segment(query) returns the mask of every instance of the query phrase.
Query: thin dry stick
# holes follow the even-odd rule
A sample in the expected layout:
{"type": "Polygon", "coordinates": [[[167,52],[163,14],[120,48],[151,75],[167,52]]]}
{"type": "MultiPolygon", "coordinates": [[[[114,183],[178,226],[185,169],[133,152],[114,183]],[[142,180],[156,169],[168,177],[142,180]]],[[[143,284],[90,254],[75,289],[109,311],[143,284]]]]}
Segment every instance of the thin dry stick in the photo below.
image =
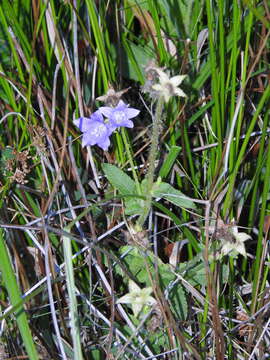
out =
{"type": "MultiPolygon", "coordinates": [[[[81,297],[86,303],[89,307],[89,308],[94,315],[95,316],[99,318],[106,324],[110,327],[112,326],[111,322],[90,302],[88,298],[84,296],[79,292],[77,288],[75,290],[77,295],[81,297]]],[[[120,338],[126,343],[129,341],[128,340],[122,332],[116,328],[115,329],[115,334],[120,338]]],[[[131,343],[130,346],[133,350],[136,355],[142,357],[140,358],[145,359],[145,357],[143,354],[139,353],[137,348],[131,343]]],[[[150,358],[154,358],[152,356],[151,354],[150,358]]]]}
{"type": "Polygon", "coordinates": [[[254,356],[256,351],[259,346],[261,341],[262,341],[263,337],[265,334],[265,333],[269,331],[268,326],[269,328],[270,321],[270,317],[265,325],[263,330],[258,340],[257,341],[256,345],[255,345],[253,350],[248,359],[249,360],[250,360],[254,359],[254,356]]]}
{"type": "Polygon", "coordinates": [[[46,214],[47,211],[49,207],[50,207],[54,197],[58,189],[58,185],[59,179],[60,181],[62,167],[66,150],[66,140],[68,127],[69,107],[69,84],[68,82],[68,87],[65,110],[65,118],[64,131],[63,138],[64,142],[61,153],[59,165],[54,185],[48,200],[43,210],[43,214],[46,214]]]}
{"type": "MultiPolygon", "coordinates": [[[[42,231],[44,226],[32,226],[38,223],[42,223],[42,218],[38,218],[30,222],[26,225],[0,224],[0,228],[7,229],[13,229],[27,231],[32,230],[42,231]]],[[[69,238],[78,241],[77,237],[65,231],[45,225],[48,231],[55,233],[56,235],[69,237],[69,238]]],[[[123,221],[101,235],[97,238],[96,243],[102,240],[124,226],[125,226],[125,222],[123,221]]],[[[23,299],[29,296],[45,282],[47,278],[43,278],[31,288],[25,292],[22,296],[23,299]]],[[[87,243],[87,245],[72,256],[72,259],[76,259],[77,257],[81,255],[90,249],[88,248],[94,245],[86,242],[88,241],[86,240],[82,243],[87,243]]],[[[65,209],[61,210],[54,215],[58,215],[63,212],[70,212],[75,220],[76,216],[74,209],[78,207],[72,207],[70,200],[69,201],[70,208],[65,209]]],[[[13,306],[9,306],[3,313],[5,317],[11,310],[13,306]]],[[[66,265],[63,263],[59,266],[55,264],[59,271],[66,265]]],[[[41,252],[44,256],[45,253],[44,248],[41,252]]],[[[69,199],[68,194],[66,194],[67,199],[69,199]]],[[[46,220],[47,216],[44,216],[44,220],[46,220]]],[[[135,216],[128,218],[130,220],[135,216]]]]}
{"type": "Polygon", "coordinates": [[[111,360],[111,350],[113,339],[114,328],[115,314],[115,291],[114,284],[113,271],[113,267],[109,256],[107,256],[107,259],[109,271],[110,282],[112,290],[110,305],[110,309],[111,313],[110,320],[111,325],[109,330],[109,334],[107,338],[107,341],[106,360],[111,360]]]}
{"type": "MultiPolygon", "coordinates": [[[[150,316],[151,315],[151,311],[149,311],[143,318],[128,340],[121,349],[115,357],[114,360],[118,360],[122,358],[119,357],[122,356],[126,348],[131,344],[132,340],[136,337],[140,330],[144,325],[146,321],[150,316]]],[[[156,360],[157,360],[155,356],[151,356],[151,359],[156,360]]]]}
{"type": "MultiPolygon", "coordinates": [[[[126,322],[127,324],[133,332],[137,330],[136,329],[132,322],[130,320],[124,309],[121,304],[116,304],[116,307],[119,313],[123,318],[126,322]]],[[[102,270],[98,264],[96,263],[94,263],[96,269],[101,278],[102,281],[105,286],[106,289],[112,297],[112,291],[111,287],[106,278],[102,270]]],[[[140,344],[144,346],[145,351],[151,356],[153,356],[153,354],[149,347],[146,344],[142,337],[138,335],[137,339],[139,340],[140,344]]]]}
{"type": "Polygon", "coordinates": [[[56,105],[56,93],[57,81],[57,77],[63,61],[63,58],[62,58],[60,63],[57,64],[55,69],[54,76],[53,84],[52,101],[51,119],[51,130],[53,131],[55,123],[55,119],[56,105]]]}
{"type": "Polygon", "coordinates": [[[44,225],[44,230],[43,230],[45,238],[45,268],[46,274],[47,288],[52,319],[53,320],[53,324],[56,335],[57,342],[59,346],[60,353],[64,360],[67,360],[66,354],[64,348],[60,331],[58,324],[54,302],[52,288],[50,261],[49,258],[51,256],[49,239],[48,236],[45,226],[44,225]]]}
{"type": "Polygon", "coordinates": [[[73,17],[73,48],[74,60],[75,74],[76,88],[78,96],[78,100],[80,116],[82,117],[84,116],[83,105],[81,89],[80,78],[79,67],[78,44],[77,29],[78,31],[77,20],[77,14],[75,10],[74,9],[77,9],[77,0],[73,0],[73,4],[74,8],[72,13],[73,17]]]}
{"type": "Polygon", "coordinates": [[[270,36],[270,30],[269,30],[266,35],[261,46],[253,63],[250,69],[249,70],[247,77],[246,84],[244,85],[246,85],[252,74],[254,70],[254,69],[259,61],[261,57],[263,51],[267,44],[268,37],[270,36]]]}
{"type": "Polygon", "coordinates": [[[217,360],[224,360],[225,349],[224,334],[222,328],[220,319],[217,299],[215,286],[213,276],[212,276],[208,261],[209,239],[209,235],[210,217],[211,201],[206,205],[205,212],[205,244],[204,257],[206,273],[207,281],[208,292],[210,297],[210,301],[212,304],[212,313],[213,327],[216,339],[216,352],[217,360]]]}
{"type": "Polygon", "coordinates": [[[191,344],[187,342],[185,338],[179,330],[173,315],[165,297],[159,286],[158,272],[154,273],[155,279],[153,277],[146,259],[147,253],[144,248],[142,255],[144,259],[145,266],[150,280],[155,297],[158,302],[158,305],[162,313],[164,321],[165,321],[168,332],[168,336],[172,345],[174,341],[172,336],[170,332],[172,328],[182,347],[185,351],[189,351],[192,353],[196,360],[200,360],[200,356],[195,347],[191,344]]]}
{"type": "MultiPolygon", "coordinates": [[[[69,151],[69,155],[71,162],[71,166],[75,176],[77,185],[78,185],[78,188],[82,197],[82,200],[85,207],[86,208],[89,206],[83,186],[81,182],[81,178],[80,178],[76,164],[76,163],[73,152],[72,147],[71,139],[69,139],[68,147],[69,151]]],[[[96,234],[94,225],[92,217],[90,213],[90,211],[86,216],[87,219],[90,227],[92,239],[95,241],[96,239],[96,234]]]]}

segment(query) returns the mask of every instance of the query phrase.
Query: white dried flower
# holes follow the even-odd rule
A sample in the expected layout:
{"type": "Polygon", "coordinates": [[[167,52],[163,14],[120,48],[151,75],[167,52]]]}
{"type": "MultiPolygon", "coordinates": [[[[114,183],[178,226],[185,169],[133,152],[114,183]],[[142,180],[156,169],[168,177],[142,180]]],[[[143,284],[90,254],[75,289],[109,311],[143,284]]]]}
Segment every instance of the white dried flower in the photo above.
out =
{"type": "Polygon", "coordinates": [[[186,97],[187,95],[178,87],[182,82],[186,76],[187,75],[178,75],[171,78],[169,78],[167,74],[158,68],[155,69],[159,76],[159,82],[161,83],[153,85],[152,88],[160,94],[160,96],[164,96],[165,102],[168,102],[171,96],[177,96],[186,97]]]}
{"type": "Polygon", "coordinates": [[[147,305],[150,306],[155,305],[156,301],[152,296],[149,295],[152,293],[152,288],[150,287],[145,288],[141,289],[140,288],[134,281],[130,280],[129,281],[129,293],[128,293],[119,299],[118,298],[117,303],[127,304],[131,304],[132,310],[136,318],[143,308],[143,307],[147,305]]]}
{"type": "Polygon", "coordinates": [[[251,236],[243,232],[238,233],[238,229],[237,226],[233,226],[231,229],[232,236],[234,241],[225,241],[221,249],[221,256],[223,256],[227,255],[232,252],[235,252],[240,254],[244,256],[245,257],[247,256],[244,243],[246,240],[251,239],[251,236]]]}

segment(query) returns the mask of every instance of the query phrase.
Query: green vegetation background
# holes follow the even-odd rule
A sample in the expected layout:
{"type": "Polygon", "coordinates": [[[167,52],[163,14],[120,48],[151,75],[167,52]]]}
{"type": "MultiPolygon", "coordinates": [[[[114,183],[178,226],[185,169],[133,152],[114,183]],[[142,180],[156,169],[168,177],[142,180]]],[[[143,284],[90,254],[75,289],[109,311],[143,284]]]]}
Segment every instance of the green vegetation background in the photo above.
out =
{"type": "Polygon", "coordinates": [[[1,359],[26,356],[30,359],[182,359],[190,358],[201,359],[263,359],[269,347],[269,318],[267,314],[269,307],[269,183],[270,167],[269,126],[269,57],[270,7],[267,1],[245,0],[174,0],[56,1],[2,0],[0,6],[0,252],[1,359]],[[140,89],[145,83],[145,68],[151,60],[171,75],[188,74],[182,85],[188,99],[174,98],[164,108],[156,174],[171,185],[166,196],[153,198],[153,209],[141,235],[132,229],[130,215],[136,218],[134,210],[126,211],[126,206],[135,204],[136,195],[121,192],[121,180],[133,181],[134,170],[142,182],[145,176],[155,104],[140,89]],[[102,104],[96,98],[106,93],[111,86],[117,91],[130,88],[123,96],[124,101],[142,112],[134,121],[135,128],[113,134],[112,144],[107,153],[96,147],[82,149],[80,135],[72,121],[81,116],[88,116],[102,104]],[[116,300],[128,293],[131,279],[142,289],[150,287],[157,304],[151,307],[144,304],[140,316],[134,316],[131,304],[122,304],[116,300]],[[245,244],[247,258],[234,252],[220,258],[220,250],[226,243],[235,244],[231,231],[236,228],[252,236],[245,244]],[[189,211],[171,198],[179,196],[180,190],[197,204],[189,211]],[[115,174],[109,173],[105,163],[116,166],[122,172],[115,174]],[[127,151],[127,143],[132,154],[135,167],[131,171],[127,151]],[[144,248],[143,237],[149,238],[153,246],[144,248]]]}

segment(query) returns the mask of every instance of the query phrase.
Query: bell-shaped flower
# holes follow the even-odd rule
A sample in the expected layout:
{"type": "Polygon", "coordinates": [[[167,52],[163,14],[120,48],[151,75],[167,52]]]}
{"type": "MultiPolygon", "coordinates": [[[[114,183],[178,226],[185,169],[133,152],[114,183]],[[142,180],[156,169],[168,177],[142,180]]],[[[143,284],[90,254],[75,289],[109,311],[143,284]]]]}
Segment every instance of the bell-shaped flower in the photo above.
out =
{"type": "Polygon", "coordinates": [[[116,107],[100,107],[99,110],[108,120],[107,125],[111,132],[120,127],[124,127],[133,128],[134,125],[132,121],[130,120],[138,115],[140,111],[134,108],[130,108],[121,99],[116,107]]]}
{"type": "Polygon", "coordinates": [[[74,120],[74,124],[83,132],[82,143],[83,147],[88,145],[92,146],[93,145],[97,145],[103,149],[103,150],[107,150],[110,144],[109,136],[110,136],[112,132],[111,130],[104,121],[103,117],[100,111],[98,110],[91,115],[90,118],[82,117],[78,119],[74,120]]]}

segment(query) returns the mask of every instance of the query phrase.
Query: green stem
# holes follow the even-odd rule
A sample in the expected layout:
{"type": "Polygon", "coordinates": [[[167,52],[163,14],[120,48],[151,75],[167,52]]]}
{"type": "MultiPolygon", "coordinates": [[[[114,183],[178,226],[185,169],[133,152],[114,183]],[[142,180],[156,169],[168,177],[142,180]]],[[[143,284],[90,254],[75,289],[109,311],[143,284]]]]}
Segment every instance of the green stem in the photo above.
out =
{"type": "Polygon", "coordinates": [[[164,102],[164,97],[160,96],[158,100],[155,114],[153,124],[153,130],[151,142],[151,146],[149,156],[148,163],[149,161],[149,166],[146,178],[146,186],[145,190],[146,198],[143,212],[140,216],[138,220],[137,224],[142,227],[148,215],[151,208],[152,196],[152,189],[154,181],[155,162],[158,148],[159,140],[159,136],[161,125],[161,119],[164,102]]]}
{"type": "Polygon", "coordinates": [[[125,146],[125,150],[126,150],[129,161],[131,168],[134,180],[135,180],[137,193],[140,195],[141,195],[141,189],[137,174],[135,170],[135,168],[132,155],[130,149],[130,145],[127,138],[126,133],[124,128],[122,128],[121,131],[122,136],[125,146]]]}

